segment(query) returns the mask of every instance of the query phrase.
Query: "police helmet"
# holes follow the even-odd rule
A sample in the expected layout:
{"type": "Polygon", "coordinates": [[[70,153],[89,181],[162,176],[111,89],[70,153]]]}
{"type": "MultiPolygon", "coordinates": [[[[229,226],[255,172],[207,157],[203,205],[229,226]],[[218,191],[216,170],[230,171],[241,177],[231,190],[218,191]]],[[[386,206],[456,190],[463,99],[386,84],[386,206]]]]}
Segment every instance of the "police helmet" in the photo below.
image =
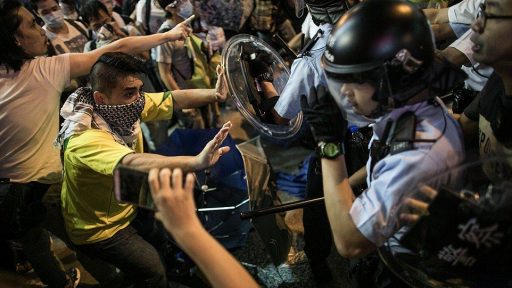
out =
{"type": "Polygon", "coordinates": [[[464,79],[447,72],[457,73],[453,66],[435,59],[433,35],[425,15],[411,3],[397,0],[369,0],[359,4],[350,10],[338,21],[329,38],[326,49],[321,59],[322,65],[327,75],[330,91],[334,96],[339,95],[342,83],[371,83],[376,89],[374,100],[380,103],[380,107],[389,108],[398,107],[411,102],[411,98],[426,88],[435,86],[446,90],[452,83],[464,79]],[[445,76],[450,74],[453,81],[447,81],[445,76]]]}

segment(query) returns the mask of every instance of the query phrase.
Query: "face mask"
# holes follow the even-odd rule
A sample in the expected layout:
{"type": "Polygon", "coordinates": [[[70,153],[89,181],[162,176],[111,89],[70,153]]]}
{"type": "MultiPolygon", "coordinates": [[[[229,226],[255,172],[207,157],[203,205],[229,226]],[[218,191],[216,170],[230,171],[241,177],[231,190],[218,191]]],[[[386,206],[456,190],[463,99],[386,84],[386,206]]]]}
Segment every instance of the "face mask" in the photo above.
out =
{"type": "Polygon", "coordinates": [[[61,28],[64,23],[64,15],[61,9],[52,12],[42,16],[41,17],[47,26],[51,28],[61,28]]]}
{"type": "Polygon", "coordinates": [[[132,129],[135,123],[140,119],[145,103],[145,97],[142,93],[139,98],[135,101],[129,104],[119,105],[106,105],[94,104],[94,111],[103,117],[103,118],[110,126],[114,132],[121,136],[129,136],[133,133],[132,129]]]}
{"type": "Polygon", "coordinates": [[[187,0],[188,1],[183,1],[179,3],[177,8],[178,10],[177,15],[184,19],[184,20],[190,17],[193,13],[193,6],[191,2],[187,0]]]}

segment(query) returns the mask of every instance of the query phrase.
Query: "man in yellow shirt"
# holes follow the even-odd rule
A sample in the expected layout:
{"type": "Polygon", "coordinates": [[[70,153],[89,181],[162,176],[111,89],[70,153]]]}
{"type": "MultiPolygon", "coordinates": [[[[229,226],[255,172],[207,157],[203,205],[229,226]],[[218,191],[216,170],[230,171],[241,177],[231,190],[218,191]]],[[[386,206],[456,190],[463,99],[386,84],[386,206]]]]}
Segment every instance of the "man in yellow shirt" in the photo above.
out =
{"type": "MultiPolygon", "coordinates": [[[[62,145],[64,166],[64,178],[61,197],[66,229],[71,240],[84,253],[92,257],[98,257],[116,266],[136,283],[148,287],[167,287],[164,267],[155,248],[143,239],[136,220],[136,206],[118,203],[115,199],[112,188],[114,168],[119,164],[129,165],[140,170],[148,170],[154,167],[179,167],[188,171],[200,170],[214,165],[221,155],[229,152],[229,147],[220,147],[232,124],[228,122],[197,156],[166,157],[154,154],[143,153],[142,136],[140,129],[140,119],[147,121],[167,119],[172,117],[173,109],[192,108],[226,99],[225,85],[217,85],[218,89],[196,89],[158,93],[142,93],[141,73],[144,73],[144,63],[136,58],[122,53],[105,53],[94,65],[90,74],[91,88],[86,87],[80,88],[68,98],[61,111],[61,115],[66,119],[56,141],[62,145]]],[[[223,81],[223,76],[219,77],[223,81]]]]}

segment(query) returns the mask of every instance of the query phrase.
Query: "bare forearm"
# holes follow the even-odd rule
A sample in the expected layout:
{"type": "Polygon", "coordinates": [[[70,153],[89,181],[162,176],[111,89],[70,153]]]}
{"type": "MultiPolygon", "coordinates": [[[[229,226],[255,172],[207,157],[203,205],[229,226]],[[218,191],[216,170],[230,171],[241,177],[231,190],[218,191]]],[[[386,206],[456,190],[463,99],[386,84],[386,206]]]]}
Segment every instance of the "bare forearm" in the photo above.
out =
{"type": "Polygon", "coordinates": [[[215,89],[185,89],[181,90],[173,91],[172,96],[174,101],[174,105],[175,109],[181,109],[194,108],[201,107],[208,104],[217,102],[216,92],[215,89]]]}
{"type": "Polygon", "coordinates": [[[322,168],[325,203],[328,217],[333,235],[334,242],[338,252],[343,256],[347,258],[354,258],[362,256],[374,250],[375,246],[362,235],[355,225],[350,215],[350,210],[352,206],[354,195],[350,186],[345,164],[344,156],[340,156],[334,160],[322,159],[322,168]]]}
{"type": "Polygon", "coordinates": [[[367,175],[366,168],[366,166],[363,166],[349,177],[349,183],[352,188],[365,184],[367,175]]]}
{"type": "Polygon", "coordinates": [[[437,9],[429,8],[431,9],[422,9],[430,23],[433,24],[448,23],[449,21],[448,14],[448,10],[447,8],[437,9]]]}
{"type": "Polygon", "coordinates": [[[188,229],[189,231],[181,234],[179,233],[173,234],[178,244],[192,259],[199,267],[209,281],[212,287],[259,287],[249,274],[238,262],[233,256],[229,253],[206,231],[199,224],[193,229],[188,229]]]}
{"type": "MultiPolygon", "coordinates": [[[[271,98],[275,96],[279,96],[279,95],[272,82],[263,81],[261,84],[264,98],[267,99],[271,98]]],[[[275,109],[271,109],[270,112],[272,115],[274,122],[279,125],[288,125],[290,121],[290,119],[285,118],[280,115],[279,114],[275,109]]]]}
{"type": "Polygon", "coordinates": [[[104,46],[97,50],[104,49],[106,50],[101,53],[102,54],[106,52],[115,51],[127,53],[132,55],[142,53],[147,51],[152,48],[162,44],[169,41],[173,40],[169,34],[163,33],[154,34],[145,36],[135,36],[123,38],[116,41],[109,45],[104,46]]]}
{"type": "Polygon", "coordinates": [[[442,23],[440,24],[434,24],[431,26],[434,33],[435,39],[436,41],[447,40],[452,38],[456,38],[454,32],[449,23],[442,23]]]}
{"type": "Polygon", "coordinates": [[[177,84],[171,72],[171,64],[161,62],[157,62],[160,77],[164,83],[164,84],[168,90],[174,91],[175,90],[179,90],[180,88],[177,84]]]}
{"type": "Polygon", "coordinates": [[[440,54],[448,61],[457,66],[460,66],[470,64],[470,60],[468,59],[466,55],[457,49],[452,47],[448,47],[441,51],[440,50],[440,54]]]}
{"type": "Polygon", "coordinates": [[[147,153],[135,153],[126,155],[122,160],[121,164],[130,166],[134,168],[139,170],[148,171],[152,168],[168,168],[172,169],[176,168],[180,168],[185,171],[195,171],[197,166],[198,166],[198,162],[195,156],[178,156],[168,157],[160,155],[147,153]]]}
{"type": "Polygon", "coordinates": [[[263,94],[266,100],[267,99],[279,95],[274,86],[273,83],[267,81],[263,81],[262,80],[261,85],[263,92],[263,94]]]}
{"type": "Polygon", "coordinates": [[[332,160],[326,159],[322,159],[322,169],[324,192],[326,204],[326,207],[331,207],[327,211],[329,218],[335,220],[334,223],[337,223],[336,219],[341,219],[338,217],[344,214],[348,214],[352,204],[354,196],[351,187],[350,189],[349,179],[345,165],[344,155],[332,160]]]}

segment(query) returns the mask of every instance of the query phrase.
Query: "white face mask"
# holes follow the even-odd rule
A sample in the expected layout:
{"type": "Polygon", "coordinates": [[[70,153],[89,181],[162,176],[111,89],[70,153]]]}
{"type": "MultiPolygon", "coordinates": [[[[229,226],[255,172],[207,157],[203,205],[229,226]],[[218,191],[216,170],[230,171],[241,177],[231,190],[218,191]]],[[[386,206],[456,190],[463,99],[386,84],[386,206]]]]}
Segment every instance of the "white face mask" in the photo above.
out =
{"type": "Polygon", "coordinates": [[[184,20],[190,17],[193,13],[193,6],[191,2],[187,0],[185,1],[180,1],[177,7],[178,10],[177,15],[184,19],[184,20]]]}
{"type": "Polygon", "coordinates": [[[42,16],[41,17],[47,26],[51,28],[59,28],[63,26],[64,22],[64,15],[61,9],[57,10],[42,16]]]}

